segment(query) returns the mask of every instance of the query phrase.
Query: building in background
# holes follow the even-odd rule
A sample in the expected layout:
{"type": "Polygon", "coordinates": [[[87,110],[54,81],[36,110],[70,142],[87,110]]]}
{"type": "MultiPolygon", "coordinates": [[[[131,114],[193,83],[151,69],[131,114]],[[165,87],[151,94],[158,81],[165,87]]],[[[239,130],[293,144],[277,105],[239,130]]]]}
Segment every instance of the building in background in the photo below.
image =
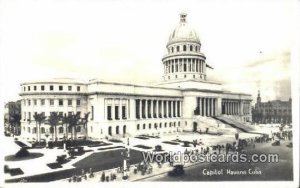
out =
{"type": "MultiPolygon", "coordinates": [[[[80,112],[82,116],[89,112],[89,121],[87,127],[81,126],[76,131],[80,137],[96,138],[96,139],[109,137],[130,136],[145,134],[156,135],[172,134],[184,131],[206,131],[218,128],[217,117],[227,118],[245,123],[251,121],[251,95],[247,94],[224,91],[221,83],[208,80],[206,68],[211,68],[206,63],[206,57],[201,51],[201,43],[196,31],[186,21],[186,14],[181,14],[179,24],[170,35],[167,45],[167,53],[162,59],[164,69],[163,81],[154,85],[138,85],[126,83],[118,83],[99,80],[82,81],[64,78],[21,83],[22,113],[21,125],[22,131],[21,137],[28,140],[35,140],[37,132],[35,129],[36,123],[33,118],[34,113],[42,113],[49,118],[51,112],[57,112],[62,115],[80,112]]],[[[58,138],[62,139],[73,131],[60,124],[58,128],[58,138]]],[[[50,128],[48,124],[44,123],[41,128],[41,138],[46,138],[50,128]]]]}
{"type": "Polygon", "coordinates": [[[252,110],[252,119],[254,123],[264,123],[262,124],[271,123],[290,124],[292,121],[292,102],[291,98],[287,101],[275,100],[266,102],[262,102],[261,99],[260,95],[260,91],[258,91],[258,94],[256,103],[253,109],[252,110]]]}
{"type": "Polygon", "coordinates": [[[19,101],[13,101],[9,102],[4,105],[4,130],[6,134],[9,134],[16,135],[20,134],[20,127],[21,109],[21,100],[17,100],[19,101]]]}

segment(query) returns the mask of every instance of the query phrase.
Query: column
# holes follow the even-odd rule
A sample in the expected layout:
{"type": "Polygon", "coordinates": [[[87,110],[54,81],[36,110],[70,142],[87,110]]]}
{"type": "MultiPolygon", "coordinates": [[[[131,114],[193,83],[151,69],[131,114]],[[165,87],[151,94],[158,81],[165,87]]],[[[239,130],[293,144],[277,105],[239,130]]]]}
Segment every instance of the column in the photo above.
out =
{"type": "Polygon", "coordinates": [[[208,110],[207,108],[208,112],[207,110],[207,116],[208,116],[212,115],[210,114],[211,108],[211,99],[209,98],[208,97],[207,102],[208,110]]]}
{"type": "Polygon", "coordinates": [[[174,117],[177,117],[178,116],[177,112],[178,108],[177,102],[179,102],[175,100],[174,102],[175,108],[174,116],[175,115],[174,117]]]}
{"type": "Polygon", "coordinates": [[[145,117],[148,118],[148,100],[145,100],[145,117]]]}
{"type": "Polygon", "coordinates": [[[150,111],[151,114],[151,118],[154,118],[154,100],[151,100],[151,110],[150,108],[151,112],[150,111]]]}
{"type": "Polygon", "coordinates": [[[202,115],[202,98],[199,98],[199,115],[202,115]]]}
{"type": "Polygon", "coordinates": [[[205,97],[203,103],[204,101],[204,116],[207,116],[206,109],[206,99],[205,97]]]}
{"type": "Polygon", "coordinates": [[[173,111],[174,111],[173,106],[173,101],[170,101],[171,105],[171,116],[172,118],[174,114],[173,111]]]}
{"type": "Polygon", "coordinates": [[[165,110],[164,100],[161,100],[161,104],[162,114],[162,118],[164,118],[165,110]]]}
{"type": "Polygon", "coordinates": [[[112,106],[111,104],[112,108],[111,112],[112,114],[111,115],[111,119],[114,120],[115,118],[115,102],[113,98],[112,100],[112,106]]]}
{"type": "Polygon", "coordinates": [[[216,112],[216,99],[214,97],[213,102],[213,112],[212,116],[215,116],[216,112]]]}
{"type": "Polygon", "coordinates": [[[169,110],[168,105],[168,101],[166,101],[166,117],[169,117],[169,110]]]}
{"type": "Polygon", "coordinates": [[[155,108],[156,113],[156,117],[157,119],[159,115],[158,108],[159,103],[158,105],[159,101],[157,99],[156,102],[156,110],[155,108]]]}

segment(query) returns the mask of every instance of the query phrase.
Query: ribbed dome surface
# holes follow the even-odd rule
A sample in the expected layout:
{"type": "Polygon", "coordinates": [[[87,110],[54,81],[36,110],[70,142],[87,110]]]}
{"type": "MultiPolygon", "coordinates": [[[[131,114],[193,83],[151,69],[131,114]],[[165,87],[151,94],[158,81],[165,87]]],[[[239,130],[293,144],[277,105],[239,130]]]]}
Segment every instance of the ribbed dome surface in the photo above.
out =
{"type": "Polygon", "coordinates": [[[195,30],[187,23],[186,24],[185,16],[186,18],[186,14],[181,14],[180,17],[181,19],[179,24],[173,31],[170,35],[169,39],[168,44],[171,44],[177,42],[182,42],[186,41],[189,42],[193,42],[200,43],[199,37],[198,36],[195,30]]]}

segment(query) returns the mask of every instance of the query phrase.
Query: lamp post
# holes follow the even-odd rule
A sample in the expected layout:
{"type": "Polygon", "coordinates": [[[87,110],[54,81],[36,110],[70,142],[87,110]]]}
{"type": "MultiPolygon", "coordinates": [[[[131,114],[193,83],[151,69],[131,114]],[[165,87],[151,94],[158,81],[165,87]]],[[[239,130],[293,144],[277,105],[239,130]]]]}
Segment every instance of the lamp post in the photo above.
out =
{"type": "Polygon", "coordinates": [[[128,175],[127,171],[129,171],[128,167],[129,165],[130,153],[129,142],[129,138],[127,138],[127,143],[124,150],[121,155],[123,156],[123,180],[124,180],[128,179],[128,175]]]}

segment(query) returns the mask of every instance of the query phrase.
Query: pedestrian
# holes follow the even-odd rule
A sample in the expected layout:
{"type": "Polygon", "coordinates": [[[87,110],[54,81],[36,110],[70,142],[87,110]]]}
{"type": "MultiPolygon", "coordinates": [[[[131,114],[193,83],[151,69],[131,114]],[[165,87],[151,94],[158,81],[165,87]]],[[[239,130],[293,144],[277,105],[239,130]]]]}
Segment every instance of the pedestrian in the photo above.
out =
{"type": "Polygon", "coordinates": [[[105,180],[105,172],[103,170],[101,177],[101,181],[104,182],[105,180]]]}

